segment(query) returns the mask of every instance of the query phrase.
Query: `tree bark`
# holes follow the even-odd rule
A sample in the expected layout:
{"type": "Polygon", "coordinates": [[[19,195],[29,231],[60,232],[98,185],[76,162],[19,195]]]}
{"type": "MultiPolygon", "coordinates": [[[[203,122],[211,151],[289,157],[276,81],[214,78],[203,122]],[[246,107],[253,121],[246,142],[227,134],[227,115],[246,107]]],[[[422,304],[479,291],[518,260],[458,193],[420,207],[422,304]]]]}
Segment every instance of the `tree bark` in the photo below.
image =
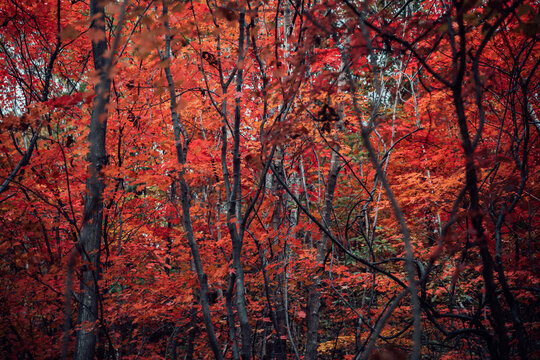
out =
{"type": "MultiPolygon", "coordinates": [[[[240,355],[243,360],[251,359],[251,332],[246,304],[244,274],[241,257],[242,251],[244,231],[243,227],[247,218],[242,219],[241,167],[240,150],[240,122],[241,118],[240,99],[237,95],[235,100],[233,134],[233,180],[228,204],[227,223],[232,243],[232,264],[235,272],[236,300],[237,314],[239,319],[241,344],[240,355]]],[[[245,42],[248,42],[249,38],[245,33],[246,28],[245,17],[245,11],[241,10],[239,16],[239,32],[236,88],[237,93],[242,92],[243,80],[243,64],[245,55],[244,52],[245,42]]],[[[226,166],[226,160],[223,164],[225,181],[229,182],[226,166]]],[[[222,141],[226,142],[226,135],[222,141]]]]}
{"type": "MultiPolygon", "coordinates": [[[[318,273],[314,279],[313,285],[309,286],[307,324],[307,332],[305,356],[305,360],[317,360],[317,350],[319,343],[318,334],[320,317],[321,299],[320,287],[321,281],[321,277],[318,273]]],[[[323,223],[328,229],[331,219],[332,205],[338,174],[340,170],[340,162],[338,154],[334,151],[332,153],[328,178],[325,191],[323,209],[323,223]]],[[[327,242],[331,239],[324,233],[317,245],[316,260],[319,265],[323,264],[327,248],[327,242]]]]}
{"type": "Polygon", "coordinates": [[[95,95],[91,117],[89,138],[90,146],[88,157],[88,177],[86,183],[86,193],[84,213],[79,245],[82,263],[78,315],[77,321],[79,328],[76,338],[74,359],[78,360],[93,359],[95,354],[96,334],[94,329],[98,316],[98,302],[99,296],[98,281],[100,269],[100,247],[102,232],[104,182],[102,178],[101,171],[107,160],[105,144],[107,121],[107,108],[111,83],[108,71],[109,64],[104,55],[107,50],[107,46],[105,38],[105,16],[103,7],[98,0],[90,0],[90,11],[92,20],[91,27],[93,31],[103,33],[102,40],[92,42],[92,49],[95,68],[99,75],[99,81],[95,88],[95,95]]]}
{"type": "MultiPolygon", "coordinates": [[[[193,258],[193,262],[200,286],[200,302],[202,309],[204,322],[210,346],[215,358],[219,360],[223,358],[215,333],[210,312],[210,304],[208,295],[209,289],[207,277],[204,271],[198,245],[194,235],[191,217],[191,206],[190,191],[184,175],[189,141],[186,130],[181,121],[177,111],[176,92],[170,66],[166,66],[164,69],[168,86],[170,101],[170,109],[173,126],[176,153],[178,163],[182,165],[182,169],[178,172],[180,187],[180,195],[182,210],[182,220],[186,238],[187,238],[193,258]]],[[[170,59],[171,43],[171,38],[169,24],[165,21],[166,34],[165,43],[165,49],[161,57],[162,61],[170,59]]],[[[163,3],[163,16],[167,15],[168,10],[165,1],[163,3]]]]}

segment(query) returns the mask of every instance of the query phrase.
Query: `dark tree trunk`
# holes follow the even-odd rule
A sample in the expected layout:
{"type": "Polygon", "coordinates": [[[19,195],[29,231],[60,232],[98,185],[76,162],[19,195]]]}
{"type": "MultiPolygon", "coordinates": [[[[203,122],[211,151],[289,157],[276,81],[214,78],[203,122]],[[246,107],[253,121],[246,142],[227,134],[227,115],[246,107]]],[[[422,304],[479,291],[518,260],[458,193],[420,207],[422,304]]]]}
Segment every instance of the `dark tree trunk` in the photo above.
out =
{"type": "MultiPolygon", "coordinates": [[[[101,171],[107,159],[105,143],[107,120],[107,107],[111,82],[108,72],[109,62],[104,56],[108,48],[103,34],[103,39],[92,43],[92,48],[95,68],[101,78],[95,88],[96,96],[94,100],[90,126],[89,140],[90,146],[88,157],[88,178],[86,184],[86,193],[83,223],[80,236],[79,249],[82,261],[80,290],[78,312],[78,322],[79,329],[76,336],[75,353],[75,360],[93,359],[95,354],[96,336],[95,326],[98,318],[98,305],[99,291],[97,282],[100,270],[100,246],[102,234],[103,202],[102,198],[104,187],[101,171]]],[[[104,8],[98,4],[98,0],[91,0],[90,5],[93,31],[105,33],[105,25],[104,8]]]]}
{"type": "MultiPolygon", "coordinates": [[[[210,310],[209,289],[207,276],[204,271],[198,245],[194,235],[191,217],[191,205],[190,190],[188,184],[185,179],[185,172],[184,167],[188,153],[189,137],[186,130],[181,121],[177,111],[176,92],[170,66],[166,66],[164,70],[167,82],[170,99],[170,109],[173,126],[176,154],[178,163],[182,165],[182,170],[178,172],[180,187],[180,196],[182,211],[182,222],[191,251],[193,258],[193,265],[199,281],[200,287],[200,303],[202,308],[203,318],[208,338],[209,344],[216,360],[224,359],[215,333],[210,310]]],[[[166,29],[165,46],[164,52],[160,54],[162,60],[166,60],[170,59],[171,45],[171,39],[169,23],[165,20],[164,24],[166,29]]],[[[168,14],[168,9],[164,0],[163,3],[163,15],[168,14]]]]}
{"type": "MultiPolygon", "coordinates": [[[[319,343],[318,335],[321,303],[321,298],[320,287],[322,274],[317,274],[308,289],[309,293],[308,295],[307,334],[305,356],[305,360],[317,360],[317,350],[319,343]]],[[[330,168],[325,192],[323,208],[323,224],[328,227],[331,220],[332,209],[332,205],[338,174],[340,170],[340,165],[339,156],[333,151],[331,158],[330,168]]],[[[316,247],[317,248],[316,259],[318,264],[323,264],[327,249],[327,242],[331,239],[324,233],[316,247]]]]}

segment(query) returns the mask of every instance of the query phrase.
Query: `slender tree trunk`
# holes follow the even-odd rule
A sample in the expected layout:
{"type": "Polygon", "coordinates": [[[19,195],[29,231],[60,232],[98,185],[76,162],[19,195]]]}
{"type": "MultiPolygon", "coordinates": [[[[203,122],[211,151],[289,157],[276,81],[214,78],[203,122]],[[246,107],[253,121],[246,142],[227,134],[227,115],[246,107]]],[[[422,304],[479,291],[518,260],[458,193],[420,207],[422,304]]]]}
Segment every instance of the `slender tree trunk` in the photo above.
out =
{"type": "MultiPolygon", "coordinates": [[[[287,335],[286,322],[286,318],[284,300],[284,292],[285,274],[283,270],[274,276],[276,280],[276,288],[274,289],[275,297],[275,340],[272,344],[271,353],[270,351],[271,358],[282,359],[286,357],[287,341],[281,336],[287,335]]],[[[271,226],[276,235],[273,241],[275,243],[280,241],[280,236],[279,229],[281,225],[282,215],[281,210],[283,206],[283,197],[279,192],[280,185],[275,176],[271,176],[271,194],[279,198],[275,203],[271,220],[271,226]]],[[[276,149],[277,158],[273,161],[275,167],[282,173],[283,171],[282,160],[283,152],[279,145],[276,149]]],[[[284,265],[285,253],[285,248],[277,256],[277,262],[284,265]]]]}
{"type": "Polygon", "coordinates": [[[493,328],[494,328],[496,349],[491,354],[494,359],[507,359],[509,354],[509,341],[505,323],[505,313],[497,296],[497,287],[493,273],[495,269],[493,259],[489,250],[488,243],[484,231],[482,210],[480,206],[477,171],[474,161],[476,145],[471,140],[468,127],[464,101],[462,92],[465,74],[467,70],[466,40],[466,31],[462,15],[457,17],[459,36],[459,52],[456,61],[457,71],[452,86],[452,94],[465,157],[465,173],[466,187],[470,200],[470,210],[469,214],[475,233],[476,240],[482,261],[482,273],[486,294],[486,299],[491,311],[493,328]]]}
{"type": "MultiPolygon", "coordinates": [[[[182,170],[178,172],[180,187],[180,195],[182,210],[182,220],[186,238],[187,238],[193,258],[193,262],[200,286],[200,302],[202,309],[204,322],[209,342],[210,347],[216,359],[224,359],[215,334],[210,311],[208,292],[209,291],[207,276],[204,271],[198,245],[194,235],[191,217],[191,206],[190,191],[184,175],[185,173],[184,166],[186,162],[189,140],[187,132],[181,121],[177,111],[176,92],[170,66],[166,66],[164,69],[167,81],[170,99],[170,110],[172,119],[177,159],[178,163],[182,165],[182,170]]],[[[166,60],[170,58],[171,44],[170,46],[171,38],[169,24],[165,20],[165,27],[167,32],[165,40],[165,49],[161,56],[162,60],[166,60]]],[[[163,15],[167,15],[168,10],[165,1],[163,1],[163,15]]]]}
{"type": "MultiPolygon", "coordinates": [[[[251,359],[251,332],[246,305],[245,292],[244,272],[241,259],[244,232],[241,224],[248,219],[242,219],[241,213],[242,211],[241,174],[240,143],[240,123],[241,117],[240,102],[240,98],[236,97],[235,104],[233,134],[233,179],[229,202],[229,206],[227,214],[227,223],[232,242],[232,249],[233,267],[235,271],[236,293],[236,305],[240,328],[241,347],[240,351],[242,360],[251,359]]],[[[248,42],[249,38],[245,33],[246,28],[245,17],[245,11],[241,10],[239,16],[238,68],[236,82],[236,93],[241,92],[243,84],[243,72],[244,52],[245,42],[248,42]]],[[[227,177],[226,163],[225,162],[224,177],[227,177]]],[[[226,137],[222,141],[227,142],[226,137]]]]}
{"type": "Polygon", "coordinates": [[[492,321],[495,333],[495,341],[497,349],[491,354],[494,359],[505,359],[508,357],[509,341],[505,325],[505,314],[497,296],[497,289],[493,273],[494,271],[494,264],[493,259],[489,251],[487,240],[484,231],[482,209],[481,211],[479,200],[478,182],[474,160],[474,149],[469,138],[469,134],[461,90],[461,83],[458,83],[453,90],[453,95],[462,141],[462,145],[465,154],[466,176],[466,185],[470,200],[470,214],[473,227],[476,232],[476,242],[479,248],[482,261],[482,273],[486,294],[487,302],[490,308],[492,316],[492,321]]]}
{"type": "MultiPolygon", "coordinates": [[[[305,354],[305,360],[317,360],[317,350],[319,342],[318,335],[320,317],[321,299],[321,295],[319,290],[321,283],[321,277],[316,274],[313,284],[308,287],[307,314],[307,332],[305,354]]],[[[322,220],[323,225],[329,229],[331,220],[332,208],[333,199],[338,175],[341,168],[339,154],[337,153],[341,148],[336,144],[336,148],[332,151],[328,176],[324,196],[322,220]]],[[[316,263],[323,264],[327,249],[327,243],[330,239],[327,234],[323,234],[320,241],[316,246],[316,263]]],[[[340,89],[345,86],[346,80],[344,70],[348,62],[348,55],[342,55],[340,68],[341,74],[338,79],[338,88],[340,89]]],[[[343,106],[339,105],[338,113],[340,117],[339,121],[336,125],[336,130],[342,127],[344,112],[343,106]]],[[[350,42],[350,38],[346,38],[343,45],[348,46],[350,42]]]]}
{"type": "Polygon", "coordinates": [[[88,157],[88,178],[86,184],[86,195],[83,222],[80,238],[79,247],[82,263],[78,315],[78,322],[79,329],[76,336],[75,352],[74,359],[78,360],[93,359],[95,354],[96,336],[95,327],[98,316],[98,302],[99,296],[98,281],[100,269],[100,246],[102,234],[103,200],[104,183],[100,173],[107,160],[105,144],[107,120],[107,111],[106,107],[109,101],[109,95],[111,83],[107,69],[107,59],[103,56],[107,50],[107,45],[105,39],[105,23],[104,8],[100,5],[98,0],[91,0],[90,5],[92,22],[91,27],[93,31],[103,33],[103,39],[92,43],[92,49],[95,67],[100,79],[95,88],[96,96],[94,100],[90,126],[89,140],[90,146],[88,157]]]}
{"type": "MultiPolygon", "coordinates": [[[[319,342],[318,335],[320,316],[319,312],[321,307],[321,294],[319,290],[321,282],[321,274],[317,274],[314,279],[313,285],[309,286],[307,324],[307,332],[305,356],[306,360],[317,360],[317,350],[319,342]]],[[[340,170],[340,161],[337,152],[332,152],[330,167],[324,198],[323,211],[323,223],[327,228],[331,220],[332,206],[333,198],[337,181],[338,174],[340,170]]],[[[331,239],[324,233],[317,245],[316,260],[318,264],[322,264],[324,260],[327,249],[327,242],[331,239]]]]}

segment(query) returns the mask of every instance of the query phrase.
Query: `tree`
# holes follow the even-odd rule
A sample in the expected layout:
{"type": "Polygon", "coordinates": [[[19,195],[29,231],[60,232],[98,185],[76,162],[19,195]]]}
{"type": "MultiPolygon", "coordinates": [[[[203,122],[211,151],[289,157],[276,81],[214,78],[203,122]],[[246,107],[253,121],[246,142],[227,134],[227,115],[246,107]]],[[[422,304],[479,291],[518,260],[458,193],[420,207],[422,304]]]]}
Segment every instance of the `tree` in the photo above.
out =
{"type": "Polygon", "coordinates": [[[0,147],[0,355],[7,358],[94,358],[369,359],[400,354],[407,358],[535,358],[538,291],[536,271],[538,214],[538,100],[535,92],[538,86],[538,12],[531,2],[337,1],[139,1],[120,3],[111,1],[32,3],[10,0],[2,3],[0,17],[1,96],[0,147]]]}
{"type": "Polygon", "coordinates": [[[123,24],[124,4],[118,26],[118,33],[114,40],[114,44],[110,52],[106,55],[107,47],[105,29],[105,14],[103,5],[96,0],[92,0],[90,4],[90,15],[92,20],[90,28],[92,40],[92,54],[98,79],[95,89],[95,94],[90,122],[90,130],[88,138],[90,145],[88,156],[89,161],[85,203],[79,243],[77,247],[81,255],[81,291],[78,296],[78,329],[75,347],[75,359],[89,359],[94,358],[96,339],[95,327],[98,319],[99,291],[98,280],[100,276],[100,257],[102,233],[104,180],[101,173],[103,168],[107,163],[106,139],[109,98],[111,83],[111,71],[120,30],[123,24]]]}

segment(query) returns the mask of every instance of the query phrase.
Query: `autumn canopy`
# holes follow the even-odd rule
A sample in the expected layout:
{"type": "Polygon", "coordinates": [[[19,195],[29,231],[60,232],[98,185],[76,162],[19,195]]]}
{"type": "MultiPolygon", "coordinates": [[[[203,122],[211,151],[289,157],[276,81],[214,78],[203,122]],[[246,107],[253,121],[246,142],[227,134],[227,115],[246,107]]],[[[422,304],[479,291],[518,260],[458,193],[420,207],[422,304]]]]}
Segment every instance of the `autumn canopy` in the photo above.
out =
{"type": "Polygon", "coordinates": [[[0,0],[0,358],[11,359],[455,359],[534,359],[540,357],[540,280],[538,267],[540,228],[540,50],[538,1],[530,0],[237,0],[0,0]]]}

